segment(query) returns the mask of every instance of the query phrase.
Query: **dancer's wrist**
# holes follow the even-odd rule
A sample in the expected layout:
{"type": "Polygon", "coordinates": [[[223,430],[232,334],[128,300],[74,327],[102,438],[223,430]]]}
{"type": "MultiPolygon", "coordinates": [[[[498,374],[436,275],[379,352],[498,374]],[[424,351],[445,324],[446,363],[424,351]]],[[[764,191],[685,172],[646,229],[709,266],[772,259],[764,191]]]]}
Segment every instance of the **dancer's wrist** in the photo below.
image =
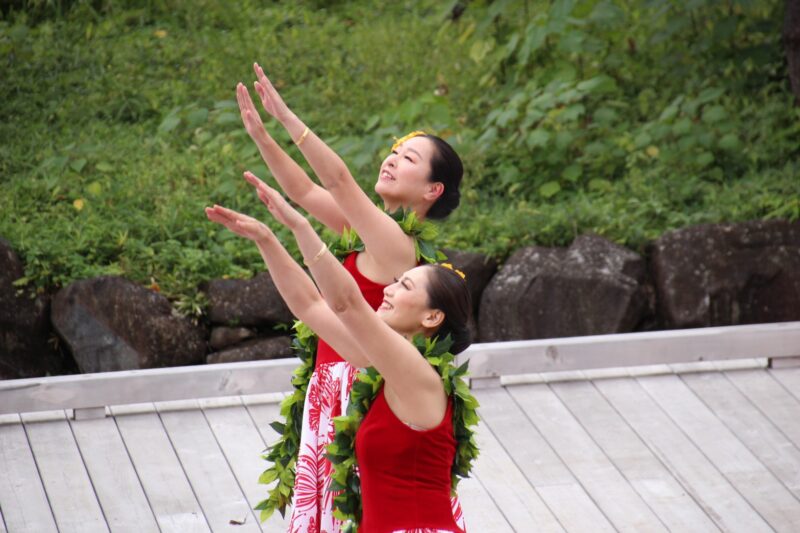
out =
{"type": "Polygon", "coordinates": [[[254,240],[256,244],[259,248],[265,248],[277,241],[276,235],[270,231],[265,231],[258,235],[254,240]]]}
{"type": "Polygon", "coordinates": [[[308,257],[304,256],[303,263],[309,268],[316,264],[325,254],[328,250],[327,246],[324,242],[320,242],[320,247],[317,251],[312,257],[308,257]]]}
{"type": "Polygon", "coordinates": [[[286,116],[282,118],[280,122],[290,135],[293,141],[296,141],[302,134],[306,126],[295,113],[289,112],[286,116]]]}

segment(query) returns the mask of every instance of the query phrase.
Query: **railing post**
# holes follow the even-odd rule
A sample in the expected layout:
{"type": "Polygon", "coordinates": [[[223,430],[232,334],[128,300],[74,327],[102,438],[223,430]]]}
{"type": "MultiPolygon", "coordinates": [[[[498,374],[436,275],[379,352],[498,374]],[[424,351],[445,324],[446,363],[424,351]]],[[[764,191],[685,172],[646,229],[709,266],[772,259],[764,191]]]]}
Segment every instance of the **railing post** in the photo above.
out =
{"type": "Polygon", "coordinates": [[[97,419],[106,417],[106,407],[99,407],[81,408],[73,409],[73,420],[80,421],[80,420],[97,419]]]}
{"type": "Polygon", "coordinates": [[[783,368],[787,368],[800,367],[800,356],[795,356],[791,357],[784,357],[768,358],[768,367],[778,369],[783,368]]]}

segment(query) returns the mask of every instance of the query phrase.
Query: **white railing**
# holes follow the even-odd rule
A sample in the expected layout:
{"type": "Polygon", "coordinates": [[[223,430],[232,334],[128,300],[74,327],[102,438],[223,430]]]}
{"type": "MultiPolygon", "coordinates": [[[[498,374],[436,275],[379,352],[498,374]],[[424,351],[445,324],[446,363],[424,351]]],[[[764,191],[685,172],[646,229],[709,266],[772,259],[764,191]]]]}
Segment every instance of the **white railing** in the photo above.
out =
{"type": "MultiPolygon", "coordinates": [[[[767,358],[776,363],[800,358],[800,322],[691,329],[475,344],[459,356],[459,362],[470,359],[470,374],[473,382],[499,382],[500,377],[534,373],[755,358],[767,358]]],[[[61,376],[0,381],[0,414],[63,409],[93,409],[113,405],[284,392],[291,389],[290,378],[299,361],[288,359],[61,376]]]]}

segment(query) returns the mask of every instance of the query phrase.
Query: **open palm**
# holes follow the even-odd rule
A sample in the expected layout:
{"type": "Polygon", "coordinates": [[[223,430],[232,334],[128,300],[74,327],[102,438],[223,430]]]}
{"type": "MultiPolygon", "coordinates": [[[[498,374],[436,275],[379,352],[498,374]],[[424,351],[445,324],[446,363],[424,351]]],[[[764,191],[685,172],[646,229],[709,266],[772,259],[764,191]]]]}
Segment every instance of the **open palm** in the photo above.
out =
{"type": "Polygon", "coordinates": [[[213,207],[207,207],[205,211],[208,219],[214,222],[221,224],[234,233],[242,237],[255,241],[269,237],[273,235],[271,231],[266,225],[254,218],[224,207],[215,204],[213,207]]]}
{"type": "Polygon", "coordinates": [[[254,64],[254,69],[258,80],[255,84],[255,88],[261,100],[264,109],[272,116],[282,123],[286,119],[291,116],[291,112],[279,94],[258,64],[254,64]]]}

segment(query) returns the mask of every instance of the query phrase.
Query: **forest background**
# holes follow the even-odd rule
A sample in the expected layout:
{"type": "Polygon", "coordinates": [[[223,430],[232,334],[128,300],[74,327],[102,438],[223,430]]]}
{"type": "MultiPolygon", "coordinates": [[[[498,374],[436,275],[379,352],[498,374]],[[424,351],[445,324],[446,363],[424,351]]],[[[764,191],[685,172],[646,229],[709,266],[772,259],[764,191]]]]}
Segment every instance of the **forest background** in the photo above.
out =
{"type": "MultiPolygon", "coordinates": [[[[204,219],[203,206],[216,203],[269,218],[241,175],[246,168],[267,179],[269,175],[241,122],[233,91],[240,80],[252,88],[254,60],[261,63],[291,108],[345,159],[354,175],[371,194],[379,165],[394,138],[420,128],[449,139],[466,162],[461,206],[441,227],[440,246],[485,253],[501,260],[524,245],[564,246],[583,233],[596,233],[639,252],[666,231],[694,224],[800,217],[800,114],[790,87],[782,33],[784,0],[666,0],[324,1],[36,0],[3,2],[0,35],[0,233],[24,259],[26,276],[16,282],[21,290],[53,291],[75,280],[106,274],[121,275],[165,293],[182,313],[201,316],[205,303],[201,283],[220,277],[248,277],[264,269],[256,248],[204,219]]],[[[267,129],[299,161],[303,160],[280,125],[267,119],[267,129]]]]}

